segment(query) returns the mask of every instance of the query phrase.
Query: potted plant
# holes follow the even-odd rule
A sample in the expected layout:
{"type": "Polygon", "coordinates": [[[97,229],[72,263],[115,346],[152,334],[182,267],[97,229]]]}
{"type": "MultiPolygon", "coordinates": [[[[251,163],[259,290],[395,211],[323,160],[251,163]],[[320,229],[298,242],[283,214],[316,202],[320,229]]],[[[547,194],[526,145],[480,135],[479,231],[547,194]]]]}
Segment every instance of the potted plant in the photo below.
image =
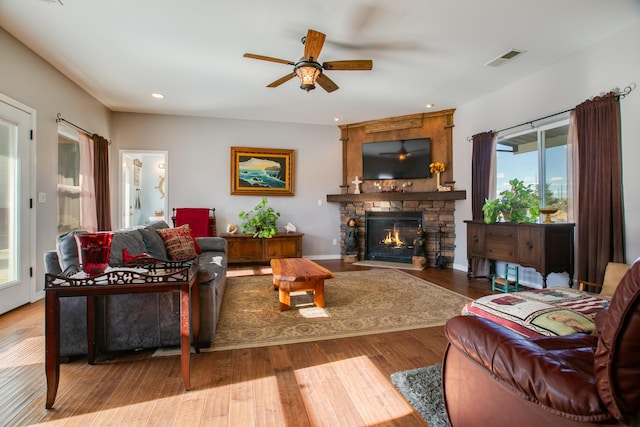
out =
{"type": "Polygon", "coordinates": [[[485,223],[489,224],[492,223],[497,222],[502,212],[501,207],[502,203],[500,199],[494,199],[492,200],[486,199],[482,209],[483,210],[484,218],[485,223]]]}
{"type": "Polygon", "coordinates": [[[280,213],[275,212],[273,208],[267,206],[268,201],[266,197],[263,197],[260,203],[257,204],[252,210],[246,211],[241,211],[238,215],[242,221],[241,226],[243,234],[253,234],[253,237],[266,238],[270,238],[277,234],[276,220],[280,217],[280,213]]]}
{"type": "Polygon", "coordinates": [[[539,198],[532,184],[526,185],[522,181],[515,178],[509,181],[511,188],[500,192],[500,198],[493,200],[486,200],[483,209],[485,223],[489,223],[496,222],[501,214],[504,220],[517,223],[530,223],[537,222],[539,215],[539,198]]]}

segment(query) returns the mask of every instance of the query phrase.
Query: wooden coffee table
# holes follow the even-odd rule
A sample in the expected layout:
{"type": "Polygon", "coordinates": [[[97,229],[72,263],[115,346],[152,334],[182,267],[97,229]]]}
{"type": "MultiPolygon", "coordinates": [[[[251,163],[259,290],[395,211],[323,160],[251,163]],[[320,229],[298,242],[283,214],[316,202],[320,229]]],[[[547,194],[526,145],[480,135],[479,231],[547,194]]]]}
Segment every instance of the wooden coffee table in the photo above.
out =
{"type": "Polygon", "coordinates": [[[314,304],[318,307],[325,307],[324,290],[324,280],[334,278],[334,273],[306,258],[284,258],[282,259],[272,259],[270,262],[272,268],[274,289],[279,291],[280,312],[290,308],[290,292],[301,291],[314,291],[314,304]]]}

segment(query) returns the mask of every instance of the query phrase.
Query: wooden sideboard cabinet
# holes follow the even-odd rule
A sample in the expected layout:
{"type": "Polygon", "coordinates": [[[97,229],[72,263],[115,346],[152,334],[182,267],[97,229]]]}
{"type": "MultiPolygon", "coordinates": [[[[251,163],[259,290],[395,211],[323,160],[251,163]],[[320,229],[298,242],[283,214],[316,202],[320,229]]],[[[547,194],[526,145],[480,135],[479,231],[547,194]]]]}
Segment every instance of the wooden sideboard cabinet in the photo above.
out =
{"type": "Polygon", "coordinates": [[[298,258],[302,257],[302,233],[290,233],[288,234],[278,234],[270,238],[255,238],[251,235],[233,234],[222,234],[220,237],[224,238],[228,244],[227,249],[228,263],[267,263],[274,258],[298,258]]]}
{"type": "Polygon", "coordinates": [[[569,274],[569,286],[573,286],[574,262],[574,223],[554,223],[548,224],[526,223],[521,224],[508,222],[487,224],[482,221],[467,221],[467,255],[469,264],[468,271],[468,277],[473,277],[471,266],[471,261],[473,257],[485,258],[494,261],[500,261],[517,264],[526,267],[532,267],[543,276],[543,287],[546,288],[548,273],[565,272],[569,274]]]}

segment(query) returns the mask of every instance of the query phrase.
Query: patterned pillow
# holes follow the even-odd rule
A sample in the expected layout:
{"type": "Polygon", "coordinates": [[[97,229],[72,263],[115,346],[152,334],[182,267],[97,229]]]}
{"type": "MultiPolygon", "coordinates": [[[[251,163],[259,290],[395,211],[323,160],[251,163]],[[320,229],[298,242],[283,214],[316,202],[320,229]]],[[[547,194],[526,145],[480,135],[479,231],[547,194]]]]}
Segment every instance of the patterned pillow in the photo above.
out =
{"type": "Polygon", "coordinates": [[[196,250],[190,228],[188,224],[175,228],[168,228],[156,230],[162,239],[166,248],[168,256],[172,260],[184,260],[197,256],[196,250]]]}

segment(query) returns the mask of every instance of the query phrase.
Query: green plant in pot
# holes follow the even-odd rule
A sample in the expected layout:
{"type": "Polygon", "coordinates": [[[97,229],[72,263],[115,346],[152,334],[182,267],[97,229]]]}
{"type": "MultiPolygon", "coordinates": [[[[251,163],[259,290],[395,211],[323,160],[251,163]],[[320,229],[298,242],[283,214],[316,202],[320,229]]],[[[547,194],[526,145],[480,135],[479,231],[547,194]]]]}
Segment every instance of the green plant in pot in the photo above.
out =
{"type": "Polygon", "coordinates": [[[267,205],[268,201],[266,197],[263,197],[261,201],[251,210],[247,211],[241,211],[238,215],[241,220],[241,226],[243,234],[251,234],[255,237],[264,238],[270,238],[277,234],[277,228],[276,223],[278,218],[280,217],[280,213],[276,212],[273,208],[267,205]]]}
{"type": "Polygon", "coordinates": [[[494,200],[486,200],[483,209],[485,223],[489,223],[496,222],[501,215],[507,221],[518,223],[532,223],[537,222],[539,215],[539,198],[535,190],[531,184],[525,186],[524,182],[516,178],[509,181],[510,189],[502,191],[499,198],[494,200]]]}
{"type": "Polygon", "coordinates": [[[502,212],[502,201],[499,199],[494,199],[492,200],[486,199],[482,209],[483,210],[484,218],[485,223],[490,224],[498,221],[502,212]]]}

